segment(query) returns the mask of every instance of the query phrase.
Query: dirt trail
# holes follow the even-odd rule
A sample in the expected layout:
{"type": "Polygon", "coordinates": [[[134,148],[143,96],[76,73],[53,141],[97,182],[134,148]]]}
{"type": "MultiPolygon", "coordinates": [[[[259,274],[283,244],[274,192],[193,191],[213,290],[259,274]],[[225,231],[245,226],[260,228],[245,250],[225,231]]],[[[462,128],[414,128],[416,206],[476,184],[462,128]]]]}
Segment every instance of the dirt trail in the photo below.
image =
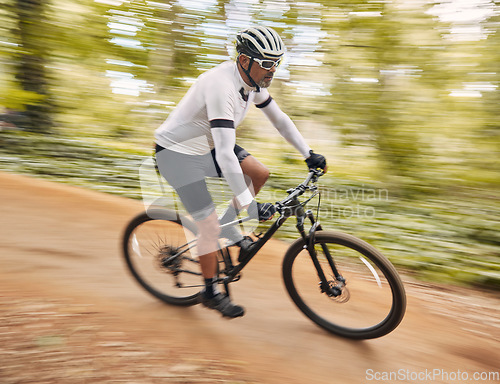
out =
{"type": "Polygon", "coordinates": [[[229,321],[201,307],[180,308],[164,305],[148,295],[129,276],[122,261],[119,247],[121,234],[128,220],[143,208],[138,202],[23,176],[0,173],[0,383],[318,383],[412,382],[463,383],[465,371],[470,383],[476,371],[491,380],[478,382],[499,382],[499,378],[486,373],[500,371],[500,299],[495,295],[470,290],[447,287],[432,287],[405,279],[408,296],[408,312],[400,327],[388,336],[372,341],[350,341],[325,333],[302,315],[288,297],[281,280],[281,259],[287,245],[277,241],[268,244],[245,271],[241,281],[233,285],[234,300],[245,306],[247,313],[243,318],[229,321]]]}

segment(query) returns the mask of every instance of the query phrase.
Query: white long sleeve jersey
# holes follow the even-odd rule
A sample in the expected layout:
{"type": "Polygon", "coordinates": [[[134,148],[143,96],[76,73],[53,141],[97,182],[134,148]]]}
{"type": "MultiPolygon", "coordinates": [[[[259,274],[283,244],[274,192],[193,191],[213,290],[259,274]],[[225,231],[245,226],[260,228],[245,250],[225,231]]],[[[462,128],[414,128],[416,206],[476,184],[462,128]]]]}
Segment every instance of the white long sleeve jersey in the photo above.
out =
{"type": "Polygon", "coordinates": [[[306,143],[293,122],[279,107],[266,89],[262,88],[259,92],[244,82],[238,70],[236,62],[227,61],[206,72],[199,77],[164,123],[155,132],[156,142],[163,147],[173,151],[191,155],[203,155],[215,148],[217,162],[221,168],[231,188],[242,204],[248,204],[251,199],[248,191],[244,191],[244,181],[240,166],[233,152],[235,141],[235,129],[244,118],[250,105],[254,104],[264,112],[267,117],[284,138],[298,150],[306,159],[309,155],[310,148],[306,143]],[[228,177],[229,173],[233,175],[231,181],[228,177]]]}

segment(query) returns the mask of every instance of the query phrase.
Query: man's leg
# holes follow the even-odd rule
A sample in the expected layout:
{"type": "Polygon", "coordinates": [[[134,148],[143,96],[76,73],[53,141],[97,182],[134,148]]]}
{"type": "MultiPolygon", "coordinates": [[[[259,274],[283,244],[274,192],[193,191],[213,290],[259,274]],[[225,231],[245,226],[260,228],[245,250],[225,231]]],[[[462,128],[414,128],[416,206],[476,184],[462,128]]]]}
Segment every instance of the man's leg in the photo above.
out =
{"type": "Polygon", "coordinates": [[[191,214],[197,225],[198,231],[198,237],[197,248],[202,275],[205,280],[206,287],[201,293],[201,302],[206,306],[220,311],[224,316],[233,317],[241,316],[245,313],[242,307],[232,304],[229,298],[216,290],[218,237],[220,232],[220,227],[213,202],[205,181],[205,164],[210,160],[210,156],[193,156],[180,154],[157,146],[157,162],[160,172],[175,189],[187,211],[191,214]]]}
{"type": "MultiPolygon", "coordinates": [[[[234,152],[237,157],[244,175],[246,183],[254,196],[256,196],[269,177],[269,171],[263,164],[250,154],[242,147],[238,145],[235,145],[234,152]]],[[[221,218],[221,225],[232,221],[236,218],[239,209],[235,209],[238,205],[234,198],[229,205],[226,211],[221,218]]],[[[215,150],[212,150],[211,154],[213,161],[213,169],[210,169],[207,175],[212,175],[212,177],[223,177],[222,172],[218,164],[217,165],[215,150]]]]}
{"type": "MultiPolygon", "coordinates": [[[[241,162],[240,164],[247,183],[253,194],[256,196],[267,180],[269,176],[269,170],[259,161],[254,157],[248,154],[241,162]]],[[[222,237],[228,238],[232,243],[241,247],[240,253],[238,257],[238,261],[242,261],[248,253],[254,241],[250,237],[241,235],[243,234],[233,226],[223,229],[222,233],[222,237]]],[[[223,224],[228,223],[235,220],[240,210],[235,208],[237,204],[234,198],[222,216],[220,222],[223,224]]]]}
{"type": "MultiPolygon", "coordinates": [[[[246,182],[254,196],[256,196],[267,180],[269,176],[269,170],[259,161],[251,155],[247,155],[240,163],[246,182]]],[[[235,220],[238,211],[235,208],[237,205],[234,198],[229,207],[221,218],[221,225],[235,220]]]]}
{"type": "MultiPolygon", "coordinates": [[[[259,161],[254,157],[247,153],[240,163],[246,182],[255,197],[267,180],[269,176],[269,170],[259,161]]],[[[232,226],[223,229],[221,236],[227,238],[234,244],[246,249],[250,247],[252,242],[252,239],[248,237],[244,237],[236,227],[232,226]]],[[[235,200],[234,198],[225,211],[220,220],[220,224],[225,224],[235,220],[239,211],[235,200]]]]}
{"type": "Polygon", "coordinates": [[[217,266],[217,256],[218,239],[220,231],[218,218],[214,210],[206,219],[204,219],[196,222],[199,232],[197,246],[201,270],[204,279],[211,279],[216,276],[217,266]]]}
{"type": "Polygon", "coordinates": [[[250,180],[253,187],[255,197],[260,190],[265,184],[269,177],[269,171],[261,162],[251,155],[249,155],[244,158],[240,164],[243,172],[247,180],[247,184],[249,184],[250,180]]]}
{"type": "Polygon", "coordinates": [[[214,210],[206,219],[196,221],[199,230],[197,246],[200,265],[205,283],[205,288],[201,294],[201,302],[207,307],[218,310],[225,316],[233,318],[245,315],[243,307],[231,303],[229,297],[217,291],[217,255],[218,239],[220,231],[219,222],[216,214],[214,210]]]}

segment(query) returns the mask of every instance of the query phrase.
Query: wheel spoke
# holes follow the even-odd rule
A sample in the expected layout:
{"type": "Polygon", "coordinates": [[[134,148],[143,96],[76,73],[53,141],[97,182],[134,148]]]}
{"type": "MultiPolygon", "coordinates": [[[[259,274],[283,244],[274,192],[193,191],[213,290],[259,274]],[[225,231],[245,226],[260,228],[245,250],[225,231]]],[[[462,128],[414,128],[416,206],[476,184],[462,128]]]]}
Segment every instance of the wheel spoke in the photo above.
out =
{"type": "MultiPolygon", "coordinates": [[[[196,245],[194,238],[195,225],[191,223],[191,231],[179,223],[168,218],[168,213],[156,213],[152,217],[144,213],[135,218],[129,225],[126,232],[124,242],[124,252],[128,267],[138,282],[150,293],[168,303],[182,305],[188,305],[197,303],[197,297],[202,286],[201,269],[198,261],[191,253],[196,245]],[[167,217],[163,220],[162,215],[167,217]]],[[[183,222],[190,224],[188,220],[183,222]]]]}

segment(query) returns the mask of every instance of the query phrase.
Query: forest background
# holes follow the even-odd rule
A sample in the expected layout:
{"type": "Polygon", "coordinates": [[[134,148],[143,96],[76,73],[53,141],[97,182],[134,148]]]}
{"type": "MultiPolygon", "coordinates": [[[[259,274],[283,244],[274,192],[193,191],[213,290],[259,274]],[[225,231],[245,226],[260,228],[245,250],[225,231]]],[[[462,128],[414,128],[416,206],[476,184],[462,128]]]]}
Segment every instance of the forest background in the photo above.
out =
{"type": "MultiPolygon", "coordinates": [[[[314,150],[328,157],[329,173],[321,179],[323,193],[320,219],[325,227],[353,233],[380,248],[395,264],[422,279],[500,289],[500,154],[500,55],[499,2],[490,0],[344,0],[340,1],[178,0],[174,1],[70,0],[0,0],[0,170],[25,173],[134,198],[142,198],[139,168],[150,157],[154,130],[168,115],[199,74],[234,56],[234,38],[237,31],[252,24],[270,25],[281,34],[288,48],[284,64],[279,69],[270,91],[282,109],[289,114],[314,150]]],[[[283,192],[305,176],[304,160],[284,141],[258,111],[251,111],[238,131],[238,142],[270,168],[272,175],[260,201],[276,201],[284,197],[283,192]]],[[[290,222],[281,236],[291,238],[295,226],[290,222]]]]}

